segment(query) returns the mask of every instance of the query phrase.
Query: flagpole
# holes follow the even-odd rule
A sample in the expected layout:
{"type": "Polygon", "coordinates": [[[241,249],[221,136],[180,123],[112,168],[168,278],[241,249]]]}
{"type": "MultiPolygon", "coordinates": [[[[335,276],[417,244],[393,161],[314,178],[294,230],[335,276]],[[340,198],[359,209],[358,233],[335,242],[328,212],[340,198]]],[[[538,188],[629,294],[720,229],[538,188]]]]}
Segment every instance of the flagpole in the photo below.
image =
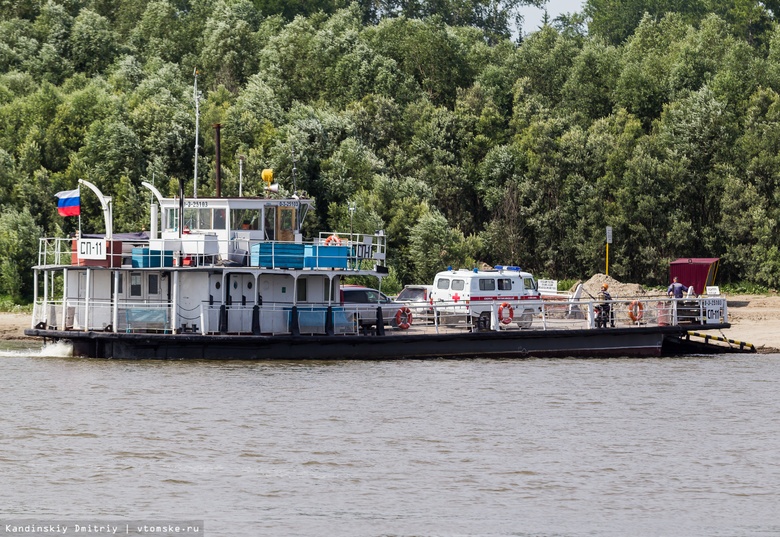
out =
{"type": "MultiPolygon", "coordinates": [[[[81,225],[81,215],[80,206],[79,208],[79,212],[78,219],[79,217],[78,226],[78,238],[80,241],[82,232],[81,225]]],[[[80,183],[77,188],[78,192],[79,200],[79,205],[81,204],[80,201],[80,183]]]]}

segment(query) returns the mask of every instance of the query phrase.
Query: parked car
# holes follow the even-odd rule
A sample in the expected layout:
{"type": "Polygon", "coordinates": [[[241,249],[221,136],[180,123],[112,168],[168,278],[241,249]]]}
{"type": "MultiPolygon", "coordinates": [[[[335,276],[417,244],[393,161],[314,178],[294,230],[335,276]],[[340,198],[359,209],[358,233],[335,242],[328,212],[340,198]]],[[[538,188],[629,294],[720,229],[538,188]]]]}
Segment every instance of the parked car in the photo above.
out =
{"type": "Polygon", "coordinates": [[[415,321],[433,321],[433,310],[431,296],[432,285],[406,285],[396,298],[396,302],[402,303],[409,307],[414,317],[415,321]]]}
{"type": "Polygon", "coordinates": [[[368,327],[376,325],[377,315],[377,307],[381,307],[384,324],[394,327],[397,327],[396,317],[398,310],[404,306],[404,304],[393,300],[379,291],[375,289],[357,285],[341,285],[341,301],[346,310],[350,310],[356,308],[359,315],[359,323],[361,327],[368,327]]]}

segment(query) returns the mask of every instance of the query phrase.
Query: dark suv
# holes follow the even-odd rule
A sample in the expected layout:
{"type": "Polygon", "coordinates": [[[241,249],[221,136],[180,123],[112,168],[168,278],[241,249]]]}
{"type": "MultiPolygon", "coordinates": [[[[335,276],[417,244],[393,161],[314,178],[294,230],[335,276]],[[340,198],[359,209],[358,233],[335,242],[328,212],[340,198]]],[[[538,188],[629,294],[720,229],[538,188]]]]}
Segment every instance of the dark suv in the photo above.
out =
{"type": "Polygon", "coordinates": [[[357,309],[359,314],[359,320],[361,327],[371,326],[376,324],[377,314],[377,307],[381,307],[384,324],[395,327],[397,323],[395,318],[398,310],[405,305],[394,301],[378,290],[356,285],[341,285],[341,301],[347,310],[357,309]]]}

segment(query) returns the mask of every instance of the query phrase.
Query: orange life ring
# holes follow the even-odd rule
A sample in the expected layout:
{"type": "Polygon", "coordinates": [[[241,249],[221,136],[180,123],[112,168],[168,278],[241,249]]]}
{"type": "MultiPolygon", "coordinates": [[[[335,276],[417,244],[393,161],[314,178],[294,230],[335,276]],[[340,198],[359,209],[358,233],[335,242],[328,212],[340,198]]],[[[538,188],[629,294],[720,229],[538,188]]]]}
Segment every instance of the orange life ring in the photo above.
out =
{"type": "Polygon", "coordinates": [[[412,313],[408,307],[401,307],[397,312],[395,316],[396,325],[401,329],[404,330],[408,329],[412,323],[412,313]]]}
{"type": "Polygon", "coordinates": [[[342,245],[342,241],[335,233],[330,236],[324,241],[324,245],[327,246],[331,245],[340,246],[342,245]]]}
{"type": "Polygon", "coordinates": [[[628,314],[630,318],[633,322],[637,322],[643,318],[643,311],[644,307],[642,303],[638,300],[634,300],[628,307],[628,314]]]}
{"type": "Polygon", "coordinates": [[[508,324],[512,322],[513,318],[513,312],[514,314],[513,308],[509,303],[505,302],[499,306],[498,313],[498,320],[503,324],[508,324]],[[503,314],[505,308],[509,311],[505,318],[503,314]]]}

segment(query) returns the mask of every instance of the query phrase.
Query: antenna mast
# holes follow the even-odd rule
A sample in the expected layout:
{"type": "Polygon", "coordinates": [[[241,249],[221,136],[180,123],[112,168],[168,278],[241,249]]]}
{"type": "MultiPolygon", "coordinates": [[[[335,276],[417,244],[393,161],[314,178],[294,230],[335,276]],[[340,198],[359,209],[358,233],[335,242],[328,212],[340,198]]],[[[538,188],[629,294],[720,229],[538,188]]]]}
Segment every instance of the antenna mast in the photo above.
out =
{"type": "Polygon", "coordinates": [[[198,72],[196,67],[194,70],[194,89],[193,94],[195,105],[196,118],[195,143],[194,150],[195,148],[194,171],[194,190],[193,197],[197,199],[198,158],[198,149],[199,127],[199,101],[200,95],[197,88],[197,82],[198,72]]]}
{"type": "Polygon", "coordinates": [[[293,165],[292,170],[292,174],[294,194],[292,195],[296,196],[297,195],[297,191],[296,172],[297,171],[296,166],[295,154],[294,150],[294,146],[291,146],[292,163],[293,165]]]}

